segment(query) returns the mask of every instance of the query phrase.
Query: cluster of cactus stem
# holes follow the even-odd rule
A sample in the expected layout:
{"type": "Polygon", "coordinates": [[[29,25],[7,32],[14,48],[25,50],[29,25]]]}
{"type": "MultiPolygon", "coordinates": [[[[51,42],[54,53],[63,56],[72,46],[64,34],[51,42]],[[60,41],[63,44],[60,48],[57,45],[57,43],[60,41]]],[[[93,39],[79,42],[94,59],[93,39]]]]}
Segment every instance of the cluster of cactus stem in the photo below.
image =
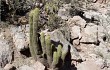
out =
{"type": "Polygon", "coordinates": [[[52,69],[54,70],[58,69],[57,70],[62,67],[63,64],[66,56],[68,52],[68,49],[67,51],[63,50],[63,49],[62,45],[59,44],[56,48],[51,42],[50,35],[48,35],[44,36],[46,35],[42,32],[41,31],[40,37],[41,45],[43,53],[42,52],[43,56],[45,53],[47,57],[47,61],[48,63],[50,68],[54,68],[52,69]],[[62,61],[61,65],[60,63],[60,61],[61,59],[62,61]],[[60,65],[60,66],[59,67],[59,63],[60,65]]]}
{"type": "Polygon", "coordinates": [[[39,33],[39,28],[38,30],[39,26],[39,18],[40,12],[39,8],[36,8],[30,12],[29,16],[30,30],[30,46],[29,46],[32,57],[36,60],[38,60],[38,58],[41,58],[42,56],[42,58],[46,59],[47,62],[49,67],[54,69],[55,70],[56,67],[57,69],[60,67],[56,66],[59,64],[59,60],[62,60],[62,64],[63,63],[68,52],[69,51],[65,51],[61,48],[64,48],[60,45],[59,45],[56,47],[52,44],[50,39],[50,35],[46,35],[45,37],[45,34],[42,32],[41,32],[39,37],[39,33]],[[40,55],[41,57],[39,57],[40,55]]]}

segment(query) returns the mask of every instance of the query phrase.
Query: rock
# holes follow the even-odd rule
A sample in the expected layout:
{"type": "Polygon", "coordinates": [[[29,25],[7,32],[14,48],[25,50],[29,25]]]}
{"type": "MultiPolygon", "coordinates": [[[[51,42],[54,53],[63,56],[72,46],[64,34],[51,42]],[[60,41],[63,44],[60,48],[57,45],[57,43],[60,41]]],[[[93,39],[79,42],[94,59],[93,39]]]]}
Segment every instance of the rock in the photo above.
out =
{"type": "Polygon", "coordinates": [[[106,47],[107,45],[108,44],[104,44],[102,41],[100,44],[100,45],[95,48],[94,49],[95,53],[99,56],[105,59],[110,59],[110,52],[107,51],[110,50],[106,47]]]}
{"type": "Polygon", "coordinates": [[[64,4],[66,5],[62,5],[64,6],[60,8],[58,12],[58,17],[59,15],[62,19],[66,20],[70,18],[71,17],[69,13],[71,6],[70,4],[64,4]]]}
{"type": "Polygon", "coordinates": [[[102,41],[103,41],[103,37],[104,37],[106,32],[105,31],[103,27],[102,26],[92,25],[87,25],[86,28],[85,27],[83,31],[85,31],[81,33],[82,37],[80,41],[81,42],[89,42],[94,43],[92,42],[97,42],[97,40],[102,41]]]}
{"type": "Polygon", "coordinates": [[[53,40],[56,45],[57,43],[57,47],[59,42],[60,43],[64,46],[63,47],[64,50],[68,50],[68,46],[70,46],[71,58],[77,60],[81,60],[81,58],[79,54],[73,45],[68,42],[65,38],[61,31],[59,30],[54,30],[54,31],[50,33],[51,38],[52,42],[53,40]]]}
{"type": "Polygon", "coordinates": [[[78,38],[79,40],[81,37],[81,32],[80,34],[81,31],[79,26],[74,26],[72,27],[71,28],[71,38],[74,39],[78,38]]]}
{"type": "Polygon", "coordinates": [[[0,70],[5,70],[2,68],[0,68],[0,70]]]}
{"type": "Polygon", "coordinates": [[[78,39],[74,40],[73,39],[73,44],[77,46],[80,44],[80,40],[78,39]]]}
{"type": "Polygon", "coordinates": [[[72,18],[68,19],[67,23],[70,27],[74,27],[72,26],[76,25],[81,27],[84,28],[87,23],[86,22],[86,21],[79,16],[75,16],[72,18]]]}
{"type": "Polygon", "coordinates": [[[30,66],[26,65],[24,65],[18,68],[18,70],[45,70],[45,66],[41,63],[38,61],[37,62],[30,66]]]}
{"type": "Polygon", "coordinates": [[[6,64],[11,62],[12,58],[12,51],[10,46],[9,45],[7,40],[1,39],[0,40],[0,67],[4,67],[6,64]]]}
{"type": "Polygon", "coordinates": [[[10,27],[11,35],[13,38],[13,40],[14,44],[18,51],[20,51],[26,48],[28,48],[29,40],[29,25],[27,24],[28,25],[17,26],[19,27],[13,26],[10,27]]]}
{"type": "Polygon", "coordinates": [[[45,70],[45,66],[41,63],[38,61],[33,65],[35,66],[33,66],[35,70],[45,70]]]}
{"type": "Polygon", "coordinates": [[[7,65],[3,68],[6,70],[15,70],[16,68],[11,64],[5,64],[7,65]]]}
{"type": "Polygon", "coordinates": [[[26,65],[24,65],[20,67],[19,66],[18,70],[36,70],[34,68],[26,65]]]}
{"type": "Polygon", "coordinates": [[[15,33],[17,34],[13,36],[13,39],[15,46],[19,51],[23,49],[28,47],[28,43],[27,45],[25,35],[24,33],[15,33]]]}
{"type": "Polygon", "coordinates": [[[82,62],[82,63],[77,65],[77,70],[101,70],[100,67],[99,68],[93,60],[88,60],[84,62],[82,62]]]}
{"type": "Polygon", "coordinates": [[[82,37],[80,41],[81,42],[96,42],[97,40],[97,26],[96,25],[94,26],[88,26],[85,28],[84,29],[84,33],[82,33],[82,37]]]}

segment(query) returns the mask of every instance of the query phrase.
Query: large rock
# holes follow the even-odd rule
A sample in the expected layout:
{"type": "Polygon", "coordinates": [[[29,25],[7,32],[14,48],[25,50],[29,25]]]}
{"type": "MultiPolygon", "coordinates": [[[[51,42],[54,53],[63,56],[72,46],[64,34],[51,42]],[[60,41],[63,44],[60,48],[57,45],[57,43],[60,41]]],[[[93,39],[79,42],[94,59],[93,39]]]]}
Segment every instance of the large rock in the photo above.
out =
{"type": "Polygon", "coordinates": [[[18,70],[36,70],[34,69],[35,68],[25,65],[23,67],[22,65],[19,69],[18,67],[18,70]]]}
{"type": "Polygon", "coordinates": [[[85,27],[87,23],[86,22],[86,21],[79,16],[74,16],[74,17],[69,19],[67,22],[67,24],[71,27],[73,27],[75,25],[79,26],[83,28],[85,27]]]}
{"type": "Polygon", "coordinates": [[[37,62],[30,66],[28,65],[24,65],[18,68],[18,70],[45,70],[45,66],[41,63],[38,61],[37,62]]]}
{"type": "Polygon", "coordinates": [[[98,67],[96,63],[92,60],[88,60],[88,61],[83,62],[80,64],[78,64],[77,69],[78,70],[101,70],[100,67],[98,67]]]}
{"type": "Polygon", "coordinates": [[[84,29],[81,35],[82,35],[82,37],[80,41],[81,42],[92,42],[90,43],[95,42],[98,41],[96,40],[103,41],[103,37],[107,34],[104,33],[106,33],[103,27],[104,26],[98,26],[92,23],[90,25],[89,23],[86,27],[85,29],[84,27],[84,29]],[[93,25],[92,26],[92,24],[93,24],[93,25]]]}
{"type": "Polygon", "coordinates": [[[20,26],[16,27],[18,26],[12,26],[10,27],[11,35],[13,38],[13,40],[14,44],[18,51],[21,51],[23,49],[28,48],[29,40],[29,25],[24,25],[20,26]]]}
{"type": "Polygon", "coordinates": [[[5,64],[7,65],[3,68],[6,70],[15,70],[16,68],[11,64],[5,64]]]}
{"type": "Polygon", "coordinates": [[[99,56],[105,59],[109,59],[110,61],[110,51],[109,53],[110,48],[107,48],[108,45],[106,44],[103,43],[105,42],[101,42],[100,45],[95,48],[94,49],[95,53],[99,56]]]}
{"type": "Polygon", "coordinates": [[[81,38],[81,31],[79,26],[75,26],[71,27],[71,38],[73,39],[77,38],[81,38]]]}
{"type": "Polygon", "coordinates": [[[8,43],[9,42],[3,39],[0,39],[0,67],[4,67],[6,64],[11,62],[12,58],[12,53],[11,48],[8,43]]]}
{"type": "Polygon", "coordinates": [[[45,70],[45,66],[41,63],[38,61],[33,65],[33,66],[35,70],[45,70]]]}

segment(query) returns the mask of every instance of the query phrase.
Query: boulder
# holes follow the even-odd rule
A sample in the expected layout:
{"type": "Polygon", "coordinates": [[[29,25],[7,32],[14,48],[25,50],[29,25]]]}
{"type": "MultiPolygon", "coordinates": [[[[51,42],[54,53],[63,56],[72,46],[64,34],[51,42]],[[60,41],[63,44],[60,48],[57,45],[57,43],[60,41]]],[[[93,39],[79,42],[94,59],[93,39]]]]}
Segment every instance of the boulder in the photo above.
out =
{"type": "Polygon", "coordinates": [[[6,70],[15,70],[16,68],[11,64],[5,64],[7,65],[3,68],[6,70]]]}
{"type": "Polygon", "coordinates": [[[73,17],[69,19],[68,18],[67,24],[71,27],[73,27],[75,25],[79,26],[83,28],[85,27],[87,23],[86,22],[86,21],[79,16],[75,16],[73,17]]]}
{"type": "Polygon", "coordinates": [[[29,40],[29,25],[27,24],[28,25],[17,26],[19,27],[13,26],[10,27],[11,35],[13,38],[13,42],[17,50],[20,51],[26,48],[28,48],[29,40]]]}
{"type": "Polygon", "coordinates": [[[16,70],[36,70],[32,67],[27,65],[24,65],[20,67],[16,70]]]}
{"type": "Polygon", "coordinates": [[[71,28],[71,38],[74,39],[78,38],[79,40],[81,37],[81,32],[80,34],[81,31],[79,26],[74,26],[72,27],[71,28]]]}
{"type": "Polygon", "coordinates": [[[45,66],[41,63],[38,61],[33,65],[33,66],[35,70],[45,70],[45,66]]]}

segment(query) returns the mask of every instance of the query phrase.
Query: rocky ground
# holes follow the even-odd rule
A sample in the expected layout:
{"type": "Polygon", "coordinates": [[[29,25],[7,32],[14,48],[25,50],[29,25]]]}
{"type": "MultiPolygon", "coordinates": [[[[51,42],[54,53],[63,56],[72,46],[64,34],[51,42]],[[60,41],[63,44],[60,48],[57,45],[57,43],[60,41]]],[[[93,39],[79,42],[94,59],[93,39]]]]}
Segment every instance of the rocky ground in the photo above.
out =
{"type": "MultiPolygon", "coordinates": [[[[72,65],[73,63],[75,67],[71,69],[76,70],[110,70],[110,2],[105,3],[101,3],[99,0],[98,2],[92,3],[85,5],[84,3],[83,8],[83,9],[78,15],[74,15],[70,14],[71,6],[71,4],[65,4],[61,7],[60,8],[58,12],[58,16],[62,18],[65,22],[66,26],[54,30],[50,32],[49,33],[48,29],[42,30],[45,34],[50,34],[51,38],[51,40],[58,41],[60,41],[64,46],[70,45],[71,49],[71,53],[72,65]],[[78,61],[81,60],[83,61],[78,61]]],[[[0,70],[45,70],[45,66],[39,62],[37,60],[37,62],[33,60],[30,54],[29,47],[29,24],[23,25],[18,26],[14,25],[7,24],[7,22],[0,22],[0,70]]]]}

